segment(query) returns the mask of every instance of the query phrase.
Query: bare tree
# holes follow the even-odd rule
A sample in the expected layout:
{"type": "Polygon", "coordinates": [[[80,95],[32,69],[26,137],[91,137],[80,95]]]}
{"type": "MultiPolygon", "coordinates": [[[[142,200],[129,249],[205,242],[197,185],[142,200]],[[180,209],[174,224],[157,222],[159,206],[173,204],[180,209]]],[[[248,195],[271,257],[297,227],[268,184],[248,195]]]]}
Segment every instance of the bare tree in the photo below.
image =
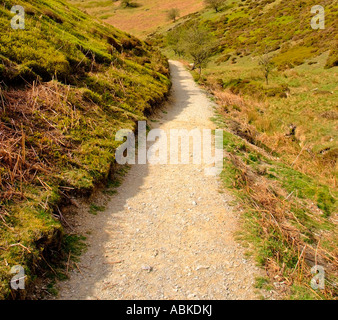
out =
{"type": "Polygon", "coordinates": [[[167,15],[167,16],[169,20],[173,20],[174,23],[176,20],[180,15],[179,10],[177,8],[173,8],[171,9],[170,9],[167,15]]]}
{"type": "Polygon", "coordinates": [[[205,4],[208,6],[213,8],[217,12],[219,12],[221,7],[225,4],[226,0],[204,0],[205,4]]]}
{"type": "Polygon", "coordinates": [[[274,67],[274,65],[271,60],[272,58],[267,51],[266,49],[265,52],[265,53],[259,57],[259,64],[261,67],[262,71],[263,71],[267,86],[269,83],[269,76],[274,67]]]}

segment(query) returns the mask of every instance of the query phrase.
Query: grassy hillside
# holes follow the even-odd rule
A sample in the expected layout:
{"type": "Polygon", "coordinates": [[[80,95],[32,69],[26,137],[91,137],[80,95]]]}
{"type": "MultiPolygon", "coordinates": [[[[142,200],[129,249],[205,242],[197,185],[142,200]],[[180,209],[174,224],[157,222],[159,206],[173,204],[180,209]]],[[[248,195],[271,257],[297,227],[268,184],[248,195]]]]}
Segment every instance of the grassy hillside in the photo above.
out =
{"type": "Polygon", "coordinates": [[[157,0],[135,0],[131,2],[137,4],[129,8],[121,7],[121,1],[111,1],[103,0],[99,1],[95,0],[71,0],[72,3],[82,9],[94,16],[102,19],[106,22],[122,30],[126,31],[142,38],[146,37],[150,33],[154,31],[161,26],[170,24],[167,18],[167,13],[172,8],[178,8],[181,16],[196,12],[203,8],[203,0],[169,0],[165,1],[157,0]]]}
{"type": "Polygon", "coordinates": [[[69,203],[71,197],[77,194],[90,194],[97,183],[106,181],[114,172],[114,152],[118,145],[115,141],[115,132],[122,128],[134,128],[136,121],[142,119],[164,100],[170,86],[167,61],[147,44],[110,26],[95,20],[64,1],[60,0],[19,1],[5,0],[0,8],[0,220],[0,298],[25,296],[25,292],[11,291],[9,285],[11,267],[15,265],[24,266],[27,275],[26,284],[30,284],[37,274],[42,263],[59,259],[63,236],[61,206],[69,203]],[[10,25],[11,16],[10,10],[13,5],[23,5],[26,13],[25,30],[13,30],[10,25]]]}
{"type": "MultiPolygon", "coordinates": [[[[336,26],[338,7],[337,1],[320,1],[326,12],[324,30],[313,30],[310,24],[312,16],[311,7],[319,3],[312,0],[297,1],[277,0],[247,1],[226,1],[220,12],[210,9],[205,9],[176,24],[169,33],[158,34],[152,38],[153,43],[158,43],[169,57],[192,62],[190,55],[175,56],[174,50],[177,45],[173,39],[184,38],[185,29],[197,25],[206,30],[217,40],[208,63],[200,78],[197,72],[192,71],[197,81],[213,93],[220,106],[215,122],[228,131],[225,135],[225,147],[228,153],[223,174],[224,185],[233,190],[241,200],[246,212],[242,220],[248,232],[243,235],[258,260],[266,269],[274,289],[302,298],[328,298],[338,295],[334,284],[337,280],[337,160],[338,156],[337,133],[338,110],[337,105],[337,39],[336,26]],[[310,270],[315,263],[324,265],[327,275],[326,290],[314,291],[310,286],[311,275],[310,270]],[[268,57],[271,70],[267,85],[260,61],[268,57]]],[[[178,43],[184,50],[185,44],[178,43]]]]}

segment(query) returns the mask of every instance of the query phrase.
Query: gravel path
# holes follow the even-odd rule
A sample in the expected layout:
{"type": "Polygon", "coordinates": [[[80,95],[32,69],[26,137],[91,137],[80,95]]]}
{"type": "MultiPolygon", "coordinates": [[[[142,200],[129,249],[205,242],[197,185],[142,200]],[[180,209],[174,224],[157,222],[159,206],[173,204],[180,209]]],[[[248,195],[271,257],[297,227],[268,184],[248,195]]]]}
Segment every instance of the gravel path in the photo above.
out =
{"type": "MultiPolygon", "coordinates": [[[[88,249],[82,256],[78,265],[80,270],[73,270],[69,280],[59,283],[59,299],[257,299],[253,286],[255,276],[260,275],[260,270],[250,261],[245,259],[242,248],[234,239],[234,234],[238,229],[238,217],[229,204],[232,200],[231,196],[220,192],[221,188],[219,178],[204,175],[204,165],[136,165],[132,166],[117,194],[111,197],[105,211],[94,216],[84,212],[76,228],[76,232],[91,233],[87,237],[88,249]]],[[[171,128],[199,129],[215,127],[209,119],[213,114],[213,104],[194,82],[190,74],[179,62],[170,61],[173,84],[172,95],[163,113],[157,116],[158,122],[153,122],[153,127],[167,130],[171,128]]]]}

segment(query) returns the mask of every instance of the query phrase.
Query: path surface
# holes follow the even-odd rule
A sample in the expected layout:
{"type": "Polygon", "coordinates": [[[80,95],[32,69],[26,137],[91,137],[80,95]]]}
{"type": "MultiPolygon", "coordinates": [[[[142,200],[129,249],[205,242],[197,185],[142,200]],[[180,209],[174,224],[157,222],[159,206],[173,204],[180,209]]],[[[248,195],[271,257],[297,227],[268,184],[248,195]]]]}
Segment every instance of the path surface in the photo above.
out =
{"type": "MultiPolygon", "coordinates": [[[[232,200],[230,196],[220,192],[219,177],[204,176],[204,165],[133,165],[117,194],[111,198],[105,212],[100,213],[96,216],[84,214],[77,228],[77,232],[89,232],[87,252],[82,255],[78,270],[72,271],[70,279],[60,284],[59,299],[253,299],[257,298],[253,288],[254,278],[259,272],[252,262],[245,260],[242,247],[234,240],[234,234],[238,229],[238,218],[228,203],[232,200]]],[[[157,117],[160,121],[152,126],[166,130],[173,128],[178,129],[213,128],[213,123],[209,120],[213,113],[212,103],[194,82],[189,72],[178,62],[170,61],[173,84],[172,95],[163,115],[157,117]]]]}

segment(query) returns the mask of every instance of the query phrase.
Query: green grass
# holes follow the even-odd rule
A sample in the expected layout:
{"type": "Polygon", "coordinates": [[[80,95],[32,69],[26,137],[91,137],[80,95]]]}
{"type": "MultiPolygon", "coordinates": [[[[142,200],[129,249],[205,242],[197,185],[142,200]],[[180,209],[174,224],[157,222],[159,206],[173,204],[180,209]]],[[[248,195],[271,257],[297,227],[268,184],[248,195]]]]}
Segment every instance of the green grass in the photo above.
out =
{"type": "Polygon", "coordinates": [[[264,289],[269,291],[273,289],[272,288],[270,284],[269,286],[270,281],[271,280],[265,277],[257,277],[256,279],[255,288],[260,289],[264,289]]]}
{"type": "Polygon", "coordinates": [[[87,250],[86,237],[73,234],[66,234],[63,238],[61,246],[62,246],[62,250],[59,252],[55,252],[48,257],[48,263],[46,260],[42,260],[41,267],[44,271],[44,287],[46,287],[48,293],[56,297],[58,293],[56,286],[57,281],[63,281],[69,279],[69,271],[76,267],[76,263],[79,261],[81,254],[87,250]]]}
{"type": "Polygon", "coordinates": [[[101,212],[105,211],[105,207],[104,206],[100,206],[95,204],[91,204],[90,207],[90,214],[95,215],[96,215],[100,212],[101,212]]]}

